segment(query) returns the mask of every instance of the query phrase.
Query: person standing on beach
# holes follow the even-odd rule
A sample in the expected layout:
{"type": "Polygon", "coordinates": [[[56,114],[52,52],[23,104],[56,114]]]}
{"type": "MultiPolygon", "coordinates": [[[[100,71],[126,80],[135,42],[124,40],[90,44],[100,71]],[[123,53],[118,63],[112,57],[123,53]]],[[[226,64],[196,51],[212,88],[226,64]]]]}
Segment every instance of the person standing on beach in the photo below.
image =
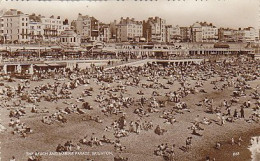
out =
{"type": "Polygon", "coordinates": [[[186,140],[186,150],[187,152],[191,150],[191,144],[192,146],[191,141],[192,137],[188,137],[186,140]]]}
{"type": "Polygon", "coordinates": [[[238,145],[241,146],[241,142],[243,141],[241,137],[241,135],[238,140],[238,145]]]}
{"type": "Polygon", "coordinates": [[[236,108],[233,115],[234,118],[238,118],[238,113],[236,108]]]}
{"type": "Polygon", "coordinates": [[[227,115],[230,116],[231,116],[231,108],[229,106],[227,109],[227,115]]]}
{"type": "Polygon", "coordinates": [[[241,116],[241,118],[245,118],[244,113],[244,108],[242,106],[240,110],[241,116]]]}
{"type": "Polygon", "coordinates": [[[222,115],[221,118],[221,125],[222,127],[225,123],[225,119],[226,120],[224,115],[222,115]]]}
{"type": "Polygon", "coordinates": [[[250,108],[251,104],[250,100],[248,100],[247,103],[247,108],[250,108]]]}
{"type": "Polygon", "coordinates": [[[140,122],[138,121],[135,122],[136,128],[136,133],[139,134],[140,132],[140,122]]]}
{"type": "Polygon", "coordinates": [[[134,122],[132,120],[129,125],[129,132],[134,132],[134,122]]]}
{"type": "Polygon", "coordinates": [[[145,99],[142,95],[141,100],[141,105],[143,108],[145,101],[145,99]]]}
{"type": "Polygon", "coordinates": [[[233,136],[231,140],[231,145],[234,145],[235,142],[233,136]]]}

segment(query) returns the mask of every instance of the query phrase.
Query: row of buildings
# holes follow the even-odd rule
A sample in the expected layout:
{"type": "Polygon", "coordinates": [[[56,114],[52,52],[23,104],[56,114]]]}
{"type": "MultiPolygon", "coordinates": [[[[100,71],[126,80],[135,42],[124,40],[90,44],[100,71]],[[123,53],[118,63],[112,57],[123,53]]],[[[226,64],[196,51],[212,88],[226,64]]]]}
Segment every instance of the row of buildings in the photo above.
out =
{"type": "Polygon", "coordinates": [[[53,16],[49,17],[33,14],[25,14],[15,9],[11,9],[1,14],[0,17],[0,39],[1,43],[35,43],[39,42],[52,43],[54,42],[63,45],[74,45],[76,46],[80,44],[96,41],[109,42],[157,42],[162,43],[185,42],[254,42],[259,41],[259,30],[250,27],[242,29],[218,28],[211,23],[203,22],[197,22],[188,27],[184,27],[169,25],[167,25],[166,20],[158,17],[151,17],[143,21],[138,21],[133,18],[122,18],[117,22],[116,20],[108,24],[103,23],[93,17],[86,15],[78,14],[77,19],[69,23],[68,19],[62,20],[60,16],[55,17],[53,16]]]}
{"type": "Polygon", "coordinates": [[[59,16],[55,18],[54,16],[48,17],[32,14],[31,15],[25,14],[20,11],[13,9],[10,10],[5,12],[0,18],[0,34],[2,42],[6,43],[10,42],[14,43],[18,43],[35,42],[40,41],[53,42],[57,42],[59,38],[63,31],[64,31],[71,28],[67,19],[63,21],[59,16]]]}

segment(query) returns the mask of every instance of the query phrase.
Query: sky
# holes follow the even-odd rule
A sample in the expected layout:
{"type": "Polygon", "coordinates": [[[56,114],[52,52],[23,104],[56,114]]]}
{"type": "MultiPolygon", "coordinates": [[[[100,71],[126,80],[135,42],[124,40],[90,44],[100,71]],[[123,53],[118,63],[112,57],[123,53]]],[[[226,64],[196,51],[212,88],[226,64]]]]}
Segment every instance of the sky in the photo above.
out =
{"type": "Polygon", "coordinates": [[[87,1],[70,2],[62,1],[44,1],[29,0],[29,2],[25,1],[0,1],[0,9],[17,9],[25,13],[31,14],[32,13],[40,14],[48,17],[52,15],[56,16],[60,16],[63,18],[67,18],[71,21],[77,19],[78,13],[95,17],[102,22],[107,23],[117,20],[117,21],[122,17],[130,17],[140,21],[145,20],[149,17],[153,17],[158,16],[166,20],[167,25],[189,26],[198,21],[207,21],[218,27],[242,28],[247,27],[252,27],[259,28],[260,12],[260,0],[184,0],[170,0],[172,1],[164,0],[153,1],[147,0],[138,1],[130,0],[120,1],[112,0],[91,2],[87,1]]]}

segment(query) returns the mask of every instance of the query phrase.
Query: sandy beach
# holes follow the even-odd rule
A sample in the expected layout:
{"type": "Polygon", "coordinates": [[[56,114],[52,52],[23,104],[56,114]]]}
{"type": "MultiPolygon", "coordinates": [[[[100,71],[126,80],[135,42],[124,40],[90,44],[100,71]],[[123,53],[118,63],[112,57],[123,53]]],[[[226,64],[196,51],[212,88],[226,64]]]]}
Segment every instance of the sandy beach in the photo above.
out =
{"type": "MultiPolygon", "coordinates": [[[[85,136],[95,136],[100,139],[104,135],[112,140],[115,140],[113,130],[108,131],[104,131],[105,128],[111,126],[112,122],[122,116],[122,113],[108,116],[104,115],[95,99],[103,90],[100,87],[95,78],[89,78],[89,84],[81,85],[71,91],[72,99],[66,99],[67,103],[65,105],[64,98],[53,102],[44,100],[34,103],[38,110],[48,110],[48,113],[30,113],[33,103],[22,101],[20,107],[23,106],[26,113],[27,114],[21,117],[21,122],[25,122],[33,131],[24,138],[16,134],[11,134],[13,129],[8,126],[10,120],[9,116],[10,110],[17,108],[12,106],[14,101],[20,98],[16,96],[6,102],[11,106],[0,108],[2,124],[8,130],[0,134],[1,146],[1,156],[3,160],[7,160],[14,156],[19,160],[27,160],[30,153],[35,152],[43,152],[42,160],[72,161],[70,160],[84,161],[88,158],[99,161],[109,161],[118,156],[127,157],[132,161],[142,161],[146,160],[155,161],[164,161],[163,157],[154,155],[155,148],[162,143],[166,143],[170,146],[175,143],[175,160],[180,161],[203,161],[208,156],[218,161],[244,161],[251,160],[251,154],[248,149],[251,136],[260,136],[260,124],[255,122],[249,123],[245,121],[251,117],[253,104],[251,108],[245,108],[245,118],[238,118],[233,123],[227,122],[221,126],[216,114],[210,114],[205,112],[205,107],[196,105],[206,97],[214,100],[213,107],[219,106],[223,100],[231,100],[234,87],[228,87],[223,90],[213,90],[214,85],[210,82],[221,79],[217,74],[203,81],[203,86],[198,89],[203,88],[206,92],[201,92],[193,94],[189,94],[180,100],[186,103],[189,110],[184,110],[179,113],[173,113],[176,120],[173,124],[165,123],[165,119],[160,117],[164,111],[171,110],[176,103],[168,101],[166,106],[159,109],[159,112],[149,113],[149,115],[141,117],[133,112],[140,104],[137,100],[141,98],[137,93],[141,88],[145,96],[151,96],[154,90],[158,92],[160,96],[153,96],[158,100],[164,101],[169,98],[164,95],[172,91],[178,90],[181,86],[180,82],[176,81],[171,85],[167,84],[170,76],[162,76],[158,78],[158,83],[165,84],[170,88],[162,89],[142,88],[139,86],[126,86],[125,92],[112,92],[118,96],[121,94],[125,97],[131,97],[135,101],[127,108],[122,109],[125,114],[127,123],[139,119],[142,121],[153,121],[153,126],[152,130],[143,130],[138,134],[134,133],[130,133],[125,137],[120,138],[120,143],[127,148],[122,151],[115,150],[113,144],[103,144],[103,146],[95,146],[91,147],[80,144],[81,149],[78,151],[86,153],[70,154],[58,156],[49,152],[55,152],[58,144],[64,144],[68,139],[77,144],[85,136]],[[60,109],[64,109],[72,103],[80,108],[83,102],[77,101],[84,89],[93,88],[92,96],[83,97],[84,101],[89,103],[93,108],[93,110],[86,110],[84,114],[78,114],[74,113],[66,115],[67,123],[56,122],[50,125],[44,124],[41,120],[43,116],[48,116],[60,109]],[[192,135],[192,131],[189,128],[194,120],[198,115],[201,120],[204,116],[213,122],[209,125],[199,125],[204,129],[198,132],[203,136],[192,135]],[[192,146],[190,151],[186,153],[184,149],[186,137],[192,137],[192,146]],[[154,134],[154,128],[158,125],[168,131],[161,135],[154,134]],[[99,123],[91,120],[84,120],[89,116],[99,116],[103,123],[99,123]],[[221,142],[221,148],[216,150],[215,146],[216,142],[221,142]],[[236,142],[240,136],[242,140],[240,147],[236,142]],[[232,136],[235,140],[235,144],[231,146],[231,140],[232,136]]],[[[231,110],[240,109],[241,104],[249,99],[255,104],[255,100],[251,99],[250,95],[259,84],[260,79],[259,76],[256,80],[246,81],[253,88],[246,90],[245,96],[239,97],[239,101],[231,106],[231,110]]],[[[53,84],[53,79],[46,79],[41,81],[30,81],[30,87],[25,90],[30,92],[37,86],[48,83],[53,84]]],[[[2,81],[5,85],[16,87],[22,81],[16,79],[15,82],[10,82],[2,81]]],[[[150,83],[145,76],[140,76],[140,84],[148,84],[150,83]]],[[[197,80],[187,77],[187,81],[192,86],[196,85],[197,80]]],[[[110,88],[116,87],[122,82],[119,80],[109,84],[110,88]]],[[[69,79],[58,81],[61,84],[70,81],[69,79]]],[[[148,109],[148,105],[145,105],[144,109],[148,109]]]]}

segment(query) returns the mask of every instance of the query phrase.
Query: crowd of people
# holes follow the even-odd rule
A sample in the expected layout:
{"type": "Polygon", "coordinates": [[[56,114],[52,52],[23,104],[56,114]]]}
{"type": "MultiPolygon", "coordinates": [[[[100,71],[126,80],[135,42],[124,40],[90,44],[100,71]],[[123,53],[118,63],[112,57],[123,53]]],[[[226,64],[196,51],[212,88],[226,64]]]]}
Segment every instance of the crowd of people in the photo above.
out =
{"type": "MultiPolygon", "coordinates": [[[[124,66],[107,69],[103,67],[99,67],[94,65],[87,69],[61,69],[53,71],[39,71],[32,78],[34,79],[25,81],[15,80],[17,82],[15,86],[2,86],[0,92],[1,98],[1,108],[9,110],[10,121],[9,125],[12,129],[12,134],[18,134],[24,137],[30,137],[30,133],[37,133],[22,121],[24,117],[41,114],[41,122],[47,126],[53,126],[57,122],[65,124],[71,121],[70,116],[75,114],[84,117],[81,121],[93,121],[100,124],[106,123],[103,128],[104,132],[113,134],[114,138],[107,138],[105,134],[99,138],[99,134],[93,133],[90,138],[88,134],[82,138],[75,138],[79,142],[74,144],[68,140],[64,145],[59,144],[56,149],[57,152],[64,151],[82,150],[82,146],[96,147],[103,146],[110,144],[114,145],[115,153],[119,153],[123,155],[128,146],[123,144],[121,139],[133,135],[141,136],[140,133],[147,133],[151,131],[161,137],[162,137],[176,124],[180,123],[185,115],[196,111],[195,108],[202,112],[194,117],[194,121],[190,121],[190,126],[186,128],[190,130],[189,135],[183,145],[176,145],[170,146],[166,143],[160,144],[154,152],[155,156],[160,156],[169,161],[174,161],[176,156],[175,151],[177,146],[184,152],[189,153],[193,150],[192,140],[196,140],[198,135],[202,139],[207,128],[216,124],[223,127],[229,123],[233,123],[241,119],[246,122],[252,124],[254,123],[259,124],[260,115],[259,110],[260,104],[259,95],[260,97],[259,85],[252,88],[250,82],[259,81],[259,61],[250,59],[246,60],[232,56],[229,61],[224,60],[218,61],[205,61],[200,64],[190,64],[182,65],[150,63],[140,66],[124,66]],[[230,98],[215,98],[208,93],[214,92],[231,91],[230,98]],[[62,102],[62,106],[52,109],[42,105],[46,102],[54,105],[62,102]],[[193,107],[188,98],[192,98],[195,94],[204,97],[200,100],[192,100],[193,107]],[[81,92],[79,96],[73,94],[76,89],[81,92]],[[96,115],[90,114],[90,111],[97,111],[96,115]],[[106,122],[102,119],[108,119],[112,122],[106,122]],[[26,104],[32,105],[29,110],[26,104]]],[[[115,157],[115,160],[124,160],[125,157],[115,157]]],[[[220,143],[216,142],[216,150],[221,147],[220,143]]],[[[242,142],[242,138],[238,138],[238,143],[242,142]]]]}

